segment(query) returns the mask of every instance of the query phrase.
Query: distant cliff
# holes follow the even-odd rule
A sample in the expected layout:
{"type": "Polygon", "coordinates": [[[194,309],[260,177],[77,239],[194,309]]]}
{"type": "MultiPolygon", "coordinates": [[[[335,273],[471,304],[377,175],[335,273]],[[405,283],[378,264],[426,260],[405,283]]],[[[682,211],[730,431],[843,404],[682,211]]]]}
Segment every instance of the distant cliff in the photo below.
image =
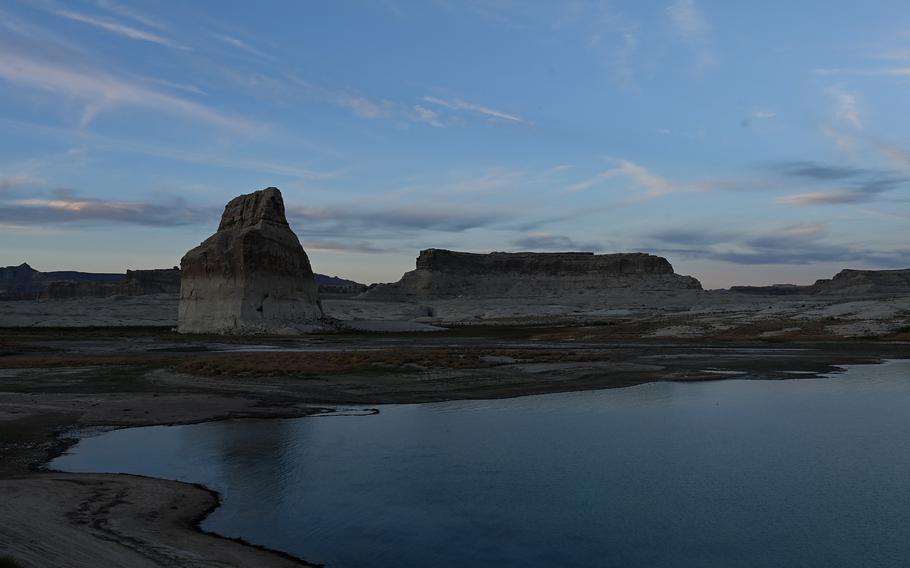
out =
{"type": "Polygon", "coordinates": [[[792,284],[776,284],[769,286],[732,286],[729,291],[744,294],[752,294],[764,296],[807,296],[811,295],[834,296],[874,296],[905,295],[910,294],[910,267],[898,270],[854,270],[849,268],[840,271],[832,278],[817,280],[811,286],[799,286],[792,284]]]}
{"type": "Polygon", "coordinates": [[[92,284],[114,282],[124,278],[124,274],[96,273],[89,273],[73,271],[63,271],[41,272],[34,269],[26,263],[16,266],[0,267],[0,300],[16,300],[29,299],[33,300],[44,294],[50,284],[54,282],[88,283],[92,284]]]}
{"type": "Polygon", "coordinates": [[[677,275],[666,258],[643,253],[630,253],[597,255],[585,252],[549,253],[511,253],[497,252],[486,254],[465,253],[439,249],[428,249],[420,252],[416,262],[416,270],[406,273],[398,283],[374,285],[362,297],[369,299],[422,299],[464,296],[535,296],[574,291],[590,291],[621,288],[654,290],[702,289],[700,283],[693,277],[677,275]]]}
{"type": "Polygon", "coordinates": [[[846,269],[841,271],[829,280],[820,280],[810,287],[818,293],[827,294],[850,293],[861,293],[882,294],[895,293],[910,294],[910,269],[890,270],[860,270],[846,269]]]}
{"type": "Polygon", "coordinates": [[[48,284],[43,296],[49,299],[63,299],[85,297],[132,296],[152,294],[178,294],[180,287],[180,272],[178,268],[166,269],[128,270],[125,276],[118,275],[120,279],[113,281],[55,281],[48,284]]]}
{"type": "MultiPolygon", "coordinates": [[[[70,271],[41,272],[24,263],[17,266],[0,267],[0,300],[68,299],[86,297],[131,296],[162,293],[179,294],[181,274],[178,268],[162,269],[129,270],[125,273],[93,273],[70,271]]],[[[358,294],[367,289],[366,285],[339,277],[314,274],[320,294],[331,296],[349,296],[358,294]]]]}
{"type": "Polygon", "coordinates": [[[888,270],[866,270],[844,269],[837,274],[831,279],[819,279],[813,285],[803,286],[787,284],[780,284],[768,286],[734,286],[729,289],[733,292],[761,295],[910,295],[910,269],[888,270]]]}
{"type": "Polygon", "coordinates": [[[323,275],[318,273],[314,275],[318,290],[321,297],[344,296],[350,296],[359,294],[365,291],[369,286],[354,281],[334,276],[323,275]]]}

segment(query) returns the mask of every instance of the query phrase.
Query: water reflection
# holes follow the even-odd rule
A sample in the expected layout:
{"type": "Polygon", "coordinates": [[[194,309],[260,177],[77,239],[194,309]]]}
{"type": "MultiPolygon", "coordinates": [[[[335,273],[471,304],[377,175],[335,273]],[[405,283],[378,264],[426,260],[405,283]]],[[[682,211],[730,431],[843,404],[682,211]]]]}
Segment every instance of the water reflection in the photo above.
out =
{"type": "Polygon", "coordinates": [[[712,567],[781,566],[910,566],[910,444],[910,361],[855,368],[832,379],[649,384],[623,389],[504,400],[385,406],[374,416],[226,422],[183,427],[123,430],[84,440],[73,455],[62,457],[54,466],[79,471],[128,471],[203,482],[225,492],[225,504],[205,522],[205,528],[277,548],[332,566],[708,566],[712,567]]]}
{"type": "Polygon", "coordinates": [[[285,420],[270,421],[267,427],[244,428],[245,421],[238,422],[237,427],[226,429],[214,424],[207,428],[183,428],[179,432],[183,452],[187,454],[205,449],[207,455],[206,466],[216,469],[220,490],[230,499],[242,498],[246,508],[241,515],[261,515],[279,508],[287,497],[287,485],[294,476],[294,469],[302,462],[294,459],[293,452],[295,431],[293,424],[285,420]]]}

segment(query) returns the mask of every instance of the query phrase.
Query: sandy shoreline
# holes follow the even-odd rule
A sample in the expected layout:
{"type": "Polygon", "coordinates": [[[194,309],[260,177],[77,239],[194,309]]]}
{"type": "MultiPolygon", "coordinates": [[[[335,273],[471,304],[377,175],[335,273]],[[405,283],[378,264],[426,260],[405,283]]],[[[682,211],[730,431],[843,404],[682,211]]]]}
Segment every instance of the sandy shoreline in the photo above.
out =
{"type": "MultiPolygon", "coordinates": [[[[343,364],[336,375],[300,376],[293,365],[338,364],[332,355],[255,353],[211,352],[212,345],[177,346],[160,337],[153,341],[116,336],[55,342],[50,350],[41,336],[14,347],[18,354],[0,358],[0,457],[0,555],[11,555],[27,566],[299,566],[307,564],[294,558],[201,532],[197,522],[217,504],[217,497],[207,489],[183,483],[125,475],[40,472],[41,465],[70,445],[64,434],[72,429],[194,423],[235,418],[287,418],[322,413],[326,405],[408,403],[463,399],[482,399],[627,386],[657,380],[691,381],[730,378],[785,379],[815,377],[845,364],[866,363],[910,356],[910,344],[899,342],[844,342],[825,344],[611,342],[584,344],[529,343],[513,337],[435,337],[431,339],[386,338],[391,348],[365,360],[370,372],[352,372],[343,364]],[[237,362],[273,365],[269,375],[245,374],[237,362]],[[186,365],[216,374],[190,374],[180,370],[186,365]],[[110,365],[99,364],[113,354],[110,365]]],[[[361,339],[341,338],[320,341],[319,348],[348,358],[361,339]]]]}
{"type": "MultiPolygon", "coordinates": [[[[218,492],[201,485],[125,474],[96,474],[59,472],[46,469],[46,464],[79,441],[66,430],[55,429],[55,440],[22,449],[19,460],[4,461],[0,481],[0,554],[11,556],[26,566],[71,566],[75,567],[114,566],[263,566],[281,568],[313,565],[292,556],[237,539],[233,539],[201,530],[200,523],[221,504],[218,492]],[[9,471],[20,470],[24,464],[31,472],[18,474],[9,471]]],[[[238,418],[289,418],[321,413],[322,409],[265,409],[261,412],[237,410],[234,404],[215,401],[206,412],[177,421],[161,420],[152,417],[137,424],[97,424],[93,426],[126,427],[187,424],[238,418]]]]}

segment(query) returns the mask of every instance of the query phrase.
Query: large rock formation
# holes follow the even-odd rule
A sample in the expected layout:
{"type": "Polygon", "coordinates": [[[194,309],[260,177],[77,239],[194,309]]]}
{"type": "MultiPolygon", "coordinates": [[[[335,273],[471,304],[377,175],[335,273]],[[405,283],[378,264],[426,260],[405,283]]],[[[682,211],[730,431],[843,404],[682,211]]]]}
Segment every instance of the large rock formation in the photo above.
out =
{"type": "Polygon", "coordinates": [[[879,296],[910,295],[910,269],[888,270],[866,270],[844,269],[838,273],[831,279],[819,279],[813,285],[804,286],[785,284],[779,284],[768,286],[733,286],[729,290],[740,293],[772,296],[782,295],[806,295],[855,296],[859,297],[872,296],[879,296]]]}
{"type": "Polygon", "coordinates": [[[322,315],[313,273],[306,253],[286,220],[283,200],[279,189],[271,187],[232,199],[226,206],[217,232],[185,255],[181,261],[182,275],[178,323],[180,333],[290,334],[315,329],[322,315]]]}
{"type": "Polygon", "coordinates": [[[415,270],[405,274],[399,282],[374,286],[363,295],[369,299],[415,299],[420,300],[463,296],[489,297],[493,296],[530,297],[575,292],[601,291],[606,289],[627,288],[653,290],[701,289],[700,283],[694,277],[677,275],[668,261],[664,258],[642,253],[608,254],[601,255],[585,252],[555,253],[503,253],[476,254],[436,249],[420,251],[415,270]]]}

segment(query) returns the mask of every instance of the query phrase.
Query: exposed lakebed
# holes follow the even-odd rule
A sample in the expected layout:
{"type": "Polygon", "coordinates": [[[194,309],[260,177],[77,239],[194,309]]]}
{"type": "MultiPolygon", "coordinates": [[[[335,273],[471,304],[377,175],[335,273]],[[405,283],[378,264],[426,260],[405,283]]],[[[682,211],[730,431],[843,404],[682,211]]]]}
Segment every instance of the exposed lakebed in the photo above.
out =
{"type": "Polygon", "coordinates": [[[69,471],[124,472],[202,483],[222,493],[224,504],[203,522],[203,528],[337,567],[436,566],[905,566],[910,557],[910,360],[852,367],[830,378],[777,381],[729,380],[692,383],[651,383],[627,388],[495,400],[380,406],[378,415],[364,412],[286,420],[231,421],[182,426],[124,429],[87,437],[50,467],[69,471]]]}

